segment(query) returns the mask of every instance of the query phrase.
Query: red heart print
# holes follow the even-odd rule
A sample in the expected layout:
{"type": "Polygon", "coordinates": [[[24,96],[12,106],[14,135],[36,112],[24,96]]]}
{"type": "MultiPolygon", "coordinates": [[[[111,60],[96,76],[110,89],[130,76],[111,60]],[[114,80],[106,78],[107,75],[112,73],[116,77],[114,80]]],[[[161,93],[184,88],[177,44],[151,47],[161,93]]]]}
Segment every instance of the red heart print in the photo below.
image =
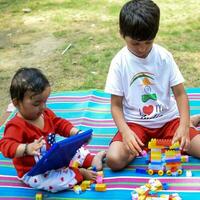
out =
{"type": "Polygon", "coordinates": [[[144,114],[150,115],[153,111],[153,106],[151,105],[147,106],[144,106],[143,109],[144,114]]]}

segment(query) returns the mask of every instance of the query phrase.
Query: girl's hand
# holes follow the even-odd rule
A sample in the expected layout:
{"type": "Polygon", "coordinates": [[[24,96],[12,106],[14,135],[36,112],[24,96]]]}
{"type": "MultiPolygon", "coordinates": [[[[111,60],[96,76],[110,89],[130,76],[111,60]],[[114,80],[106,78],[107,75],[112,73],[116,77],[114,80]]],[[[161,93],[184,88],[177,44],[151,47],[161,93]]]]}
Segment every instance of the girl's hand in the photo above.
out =
{"type": "Polygon", "coordinates": [[[45,140],[44,140],[43,136],[38,139],[35,139],[33,143],[29,143],[27,146],[27,151],[26,149],[27,155],[38,155],[39,157],[40,153],[39,151],[41,147],[45,144],[45,140]]]}
{"type": "Polygon", "coordinates": [[[180,149],[184,151],[187,151],[189,148],[190,143],[189,132],[189,127],[187,128],[180,126],[179,126],[176,131],[174,136],[172,140],[172,144],[176,142],[176,141],[180,141],[180,149]]]}
{"type": "Polygon", "coordinates": [[[128,150],[129,151],[133,154],[137,156],[139,156],[139,155],[142,151],[141,147],[139,146],[144,146],[144,145],[137,135],[130,129],[127,129],[126,133],[121,135],[123,135],[123,142],[124,144],[128,150]]]}

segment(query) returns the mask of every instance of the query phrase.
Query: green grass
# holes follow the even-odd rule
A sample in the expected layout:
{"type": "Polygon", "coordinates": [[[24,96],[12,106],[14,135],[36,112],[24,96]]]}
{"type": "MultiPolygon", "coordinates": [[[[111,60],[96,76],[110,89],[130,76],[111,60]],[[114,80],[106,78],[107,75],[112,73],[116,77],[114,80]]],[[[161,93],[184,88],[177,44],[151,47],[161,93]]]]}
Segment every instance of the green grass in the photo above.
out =
{"type": "MultiPolygon", "coordinates": [[[[19,0],[0,0],[0,102],[0,114],[4,111],[9,101],[9,95],[8,90],[11,78],[16,70],[22,66],[35,66],[41,68],[49,78],[52,83],[52,91],[73,90],[79,90],[95,88],[102,89],[104,88],[106,77],[111,59],[124,44],[118,32],[118,16],[120,8],[127,1],[111,0],[81,0],[77,1],[73,0],[19,0]],[[71,48],[62,56],[62,51],[70,44],[72,44],[71,48]],[[31,13],[23,13],[22,8],[31,8],[31,13]]],[[[198,0],[155,0],[161,10],[161,16],[160,29],[155,41],[172,52],[186,80],[185,87],[200,87],[200,72],[199,68],[200,54],[200,4],[198,0]]]]}

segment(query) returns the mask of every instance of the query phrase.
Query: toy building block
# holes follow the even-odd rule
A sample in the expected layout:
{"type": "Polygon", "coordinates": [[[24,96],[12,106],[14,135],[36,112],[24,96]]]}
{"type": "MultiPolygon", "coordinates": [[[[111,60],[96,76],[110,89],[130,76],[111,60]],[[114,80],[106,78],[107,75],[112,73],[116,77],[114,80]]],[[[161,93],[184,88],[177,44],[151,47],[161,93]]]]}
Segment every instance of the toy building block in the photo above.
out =
{"type": "Polygon", "coordinates": [[[74,168],[78,168],[80,164],[76,161],[71,161],[69,166],[74,168]]]}
{"type": "Polygon", "coordinates": [[[151,185],[151,188],[149,188],[153,191],[158,191],[163,189],[162,183],[157,179],[150,179],[148,183],[151,185]]]}
{"type": "Polygon", "coordinates": [[[189,156],[187,155],[182,155],[181,158],[181,162],[189,162],[189,156]]]}
{"type": "Polygon", "coordinates": [[[161,194],[160,196],[160,200],[169,200],[170,199],[170,195],[166,194],[161,194]]]}
{"type": "Polygon", "coordinates": [[[192,171],[191,170],[187,170],[186,173],[186,177],[192,177],[192,171]]]}
{"type": "Polygon", "coordinates": [[[96,182],[96,183],[100,184],[103,183],[103,177],[99,175],[97,175],[96,182]]]}
{"type": "Polygon", "coordinates": [[[146,200],[146,196],[144,195],[140,195],[138,199],[139,200],[146,200]]]}
{"type": "Polygon", "coordinates": [[[80,188],[81,186],[81,191],[86,191],[87,188],[86,185],[82,185],[81,183],[80,188]]]}
{"type": "Polygon", "coordinates": [[[41,192],[37,192],[39,193],[36,193],[35,198],[35,200],[42,200],[43,198],[43,194],[41,192]]]}
{"type": "Polygon", "coordinates": [[[102,184],[93,184],[91,185],[91,189],[95,190],[96,191],[106,191],[106,184],[100,183],[102,184]]]}
{"type": "Polygon", "coordinates": [[[84,180],[81,184],[81,186],[88,188],[90,187],[91,183],[91,181],[89,180],[84,180]]]}
{"type": "Polygon", "coordinates": [[[147,173],[146,169],[142,168],[136,168],[136,173],[145,174],[147,173]]]}
{"type": "Polygon", "coordinates": [[[172,140],[170,139],[156,139],[156,144],[159,146],[165,146],[163,147],[167,146],[171,146],[172,144],[172,140]]]}
{"type": "Polygon", "coordinates": [[[104,175],[103,171],[99,171],[98,170],[97,175],[104,177],[104,175]]]}
{"type": "Polygon", "coordinates": [[[91,170],[97,172],[96,166],[91,166],[93,167],[89,168],[91,170]]]}
{"type": "MultiPolygon", "coordinates": [[[[148,147],[149,149],[158,148],[159,148],[156,142],[156,141],[157,140],[152,138],[150,142],[149,140],[148,147]]],[[[162,148],[162,146],[159,147],[162,148]]]]}
{"type": "Polygon", "coordinates": [[[106,184],[101,183],[103,184],[96,184],[95,190],[98,191],[106,191],[106,184]]]}
{"type": "Polygon", "coordinates": [[[163,190],[168,190],[169,189],[169,185],[166,183],[162,183],[163,190]]]}
{"type": "Polygon", "coordinates": [[[81,186],[77,185],[76,184],[73,188],[74,192],[77,194],[81,194],[82,192],[81,186]]]}
{"type": "Polygon", "coordinates": [[[145,150],[141,150],[143,151],[140,153],[144,158],[147,154],[147,152],[145,150]]]}
{"type": "Polygon", "coordinates": [[[140,186],[139,188],[134,189],[138,194],[140,196],[147,196],[150,190],[149,187],[145,186],[147,185],[142,185],[144,186],[140,186]]]}

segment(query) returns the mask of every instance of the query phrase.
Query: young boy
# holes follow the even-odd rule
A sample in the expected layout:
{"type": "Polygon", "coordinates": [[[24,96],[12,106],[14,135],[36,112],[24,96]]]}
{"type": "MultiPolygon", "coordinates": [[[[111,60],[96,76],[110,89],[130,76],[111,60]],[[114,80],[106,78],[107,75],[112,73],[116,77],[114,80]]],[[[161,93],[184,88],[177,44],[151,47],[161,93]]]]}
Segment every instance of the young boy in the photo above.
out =
{"type": "Polygon", "coordinates": [[[200,136],[198,131],[190,127],[189,109],[188,100],[183,84],[184,80],[170,52],[158,45],[154,44],[154,40],[158,31],[159,26],[160,12],[159,8],[152,0],[133,0],[126,3],[122,8],[120,12],[119,21],[120,33],[125,41],[126,46],[120,50],[111,62],[106,84],[105,91],[111,94],[111,111],[118,130],[111,143],[107,155],[107,165],[113,170],[120,170],[127,166],[133,159],[141,153],[142,147],[147,145],[148,141],[152,138],[172,139],[172,142],[179,140],[182,150],[186,151],[192,156],[200,157],[199,145],[200,143],[200,136]],[[170,92],[172,90],[174,98],[171,97],[170,92]]]}

